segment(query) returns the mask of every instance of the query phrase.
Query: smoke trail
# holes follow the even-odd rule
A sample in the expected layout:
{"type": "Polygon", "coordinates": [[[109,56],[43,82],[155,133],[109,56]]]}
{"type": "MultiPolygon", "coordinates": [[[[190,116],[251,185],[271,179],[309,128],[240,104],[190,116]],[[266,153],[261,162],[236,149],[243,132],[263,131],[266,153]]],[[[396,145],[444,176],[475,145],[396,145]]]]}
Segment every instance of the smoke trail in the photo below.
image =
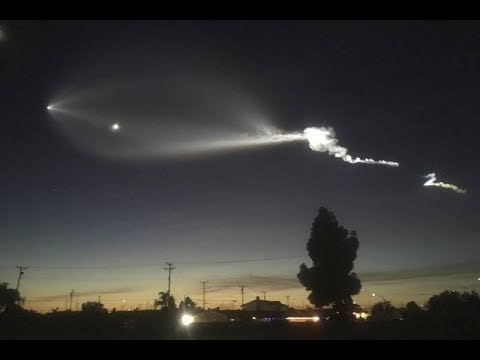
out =
{"type": "Polygon", "coordinates": [[[436,182],[436,177],[435,173],[431,173],[429,174],[424,177],[428,179],[424,184],[424,186],[434,186],[449,189],[461,194],[465,194],[467,191],[466,189],[462,189],[456,186],[456,185],[440,182],[436,182]]]}
{"type": "Polygon", "coordinates": [[[353,159],[351,155],[348,154],[347,148],[338,145],[338,139],[336,139],[334,130],[330,127],[327,128],[323,127],[318,128],[314,127],[304,129],[304,137],[308,140],[310,148],[315,151],[326,152],[330,155],[340,158],[344,161],[354,164],[355,163],[374,164],[398,167],[400,163],[391,161],[379,160],[374,160],[369,158],[363,159],[358,158],[353,159]]]}

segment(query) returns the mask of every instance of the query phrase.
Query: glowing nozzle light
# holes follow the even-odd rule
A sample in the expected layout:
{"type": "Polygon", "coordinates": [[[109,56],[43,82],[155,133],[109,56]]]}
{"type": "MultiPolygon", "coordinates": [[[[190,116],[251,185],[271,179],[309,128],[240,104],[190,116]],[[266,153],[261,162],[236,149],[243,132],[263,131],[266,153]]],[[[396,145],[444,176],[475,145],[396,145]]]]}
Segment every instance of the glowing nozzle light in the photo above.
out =
{"type": "Polygon", "coordinates": [[[428,179],[424,184],[424,186],[434,186],[449,189],[461,194],[465,194],[467,191],[466,189],[462,189],[456,186],[456,185],[440,182],[436,182],[436,177],[435,173],[431,173],[429,174],[424,177],[428,179]]]}
{"type": "Polygon", "coordinates": [[[335,136],[335,133],[332,127],[327,128],[323,127],[319,128],[313,127],[305,128],[303,135],[308,140],[310,149],[321,152],[329,152],[327,153],[343,160],[343,161],[354,164],[356,163],[371,164],[384,165],[398,167],[400,163],[390,161],[369,159],[369,158],[363,159],[357,158],[353,159],[351,155],[348,154],[348,149],[338,145],[338,140],[335,136]]]}

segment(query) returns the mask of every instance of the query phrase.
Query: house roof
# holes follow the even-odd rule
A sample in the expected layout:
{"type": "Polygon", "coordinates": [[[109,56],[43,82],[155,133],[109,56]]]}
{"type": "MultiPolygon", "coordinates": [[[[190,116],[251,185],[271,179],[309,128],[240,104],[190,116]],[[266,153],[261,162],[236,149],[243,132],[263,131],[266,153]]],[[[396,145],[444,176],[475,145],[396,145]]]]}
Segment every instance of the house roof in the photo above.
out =
{"type": "Polygon", "coordinates": [[[288,306],[283,304],[279,301],[272,301],[256,299],[254,300],[249,302],[242,305],[242,307],[246,306],[250,304],[256,304],[275,305],[279,305],[288,306]]]}

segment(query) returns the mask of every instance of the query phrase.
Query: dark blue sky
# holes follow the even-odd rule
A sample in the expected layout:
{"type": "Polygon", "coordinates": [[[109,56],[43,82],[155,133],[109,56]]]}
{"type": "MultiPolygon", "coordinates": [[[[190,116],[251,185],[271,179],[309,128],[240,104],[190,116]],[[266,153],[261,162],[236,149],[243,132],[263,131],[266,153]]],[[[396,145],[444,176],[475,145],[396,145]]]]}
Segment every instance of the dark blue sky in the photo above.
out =
{"type": "MultiPolygon", "coordinates": [[[[23,291],[31,298],[67,293],[73,285],[87,293],[122,289],[110,304],[115,305],[125,289],[139,298],[152,298],[165,287],[164,261],[203,263],[178,265],[176,296],[200,293],[199,280],[208,279],[223,294],[237,294],[236,282],[251,280],[252,296],[268,287],[276,297],[294,293],[292,282],[303,257],[311,223],[319,206],[328,206],[348,229],[357,230],[360,242],[356,269],[364,283],[364,295],[384,285],[384,295],[403,299],[420,295],[410,281],[399,282],[397,292],[377,279],[383,274],[398,274],[399,280],[407,271],[422,289],[426,267],[442,276],[437,287],[463,287],[479,270],[479,172],[477,156],[480,77],[480,23],[468,21],[356,21],[209,21],[4,21],[0,25],[5,35],[0,43],[1,184],[0,227],[0,279],[14,283],[17,263],[39,267],[27,270],[23,291]],[[143,94],[129,103],[106,90],[136,79],[161,78],[173,73],[219,83],[213,94],[225,88],[261,111],[273,125],[286,131],[300,131],[309,126],[333,126],[341,143],[354,155],[401,162],[399,168],[349,164],[322,153],[313,152],[302,142],[194,158],[156,159],[135,162],[101,157],[87,149],[90,144],[108,146],[89,132],[81,132],[82,147],[59,128],[44,107],[65,95],[75,96],[77,90],[98,92],[99,116],[125,113],[141,107],[146,96],[151,104],[163,104],[153,87],[142,87],[143,94]],[[440,188],[424,188],[422,176],[435,171],[441,180],[469,189],[465,196],[440,188]],[[121,271],[105,270],[90,277],[76,273],[40,267],[79,267],[118,266],[121,271]],[[222,265],[221,270],[204,262],[292,257],[288,259],[222,265]],[[119,278],[130,278],[127,285],[118,284],[119,278]],[[143,264],[159,264],[152,271],[143,264]]],[[[148,123],[143,112],[131,111],[129,121],[148,123]]],[[[224,119],[226,126],[237,126],[234,119],[224,119]]]]}

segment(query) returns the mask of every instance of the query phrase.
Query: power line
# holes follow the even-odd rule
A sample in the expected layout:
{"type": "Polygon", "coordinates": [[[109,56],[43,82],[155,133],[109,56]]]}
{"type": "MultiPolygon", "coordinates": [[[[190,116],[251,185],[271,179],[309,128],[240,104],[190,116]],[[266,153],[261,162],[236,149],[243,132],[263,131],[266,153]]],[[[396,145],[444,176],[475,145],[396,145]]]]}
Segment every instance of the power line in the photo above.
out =
{"type": "Polygon", "coordinates": [[[286,259],[301,258],[305,258],[305,254],[300,256],[289,256],[279,257],[265,258],[253,259],[231,260],[214,261],[192,262],[176,262],[179,264],[223,264],[238,263],[255,262],[266,261],[279,260],[286,259]]]}
{"type": "MultiPolygon", "coordinates": [[[[119,268],[127,268],[150,267],[155,267],[162,266],[157,263],[153,263],[149,264],[140,264],[118,265],[92,266],[44,266],[40,265],[36,266],[30,266],[27,268],[35,269],[58,270],[72,269],[73,270],[87,270],[119,268]]],[[[256,262],[269,261],[289,259],[302,258],[306,255],[297,255],[295,256],[286,256],[265,258],[228,260],[200,261],[184,261],[176,262],[177,264],[186,265],[198,265],[221,264],[246,263],[251,262],[256,262]]],[[[6,266],[2,266],[0,269],[6,269],[12,267],[6,266]]]]}

